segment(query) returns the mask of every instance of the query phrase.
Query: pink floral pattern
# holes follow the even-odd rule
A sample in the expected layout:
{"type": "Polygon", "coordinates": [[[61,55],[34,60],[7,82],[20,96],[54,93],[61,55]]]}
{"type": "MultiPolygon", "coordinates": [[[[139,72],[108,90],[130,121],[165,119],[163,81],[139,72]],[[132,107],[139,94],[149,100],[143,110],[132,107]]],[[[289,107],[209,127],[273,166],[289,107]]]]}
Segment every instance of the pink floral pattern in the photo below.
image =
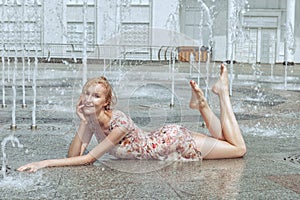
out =
{"type": "Polygon", "coordinates": [[[170,160],[193,160],[197,161],[202,159],[200,151],[196,149],[195,142],[191,135],[191,131],[182,126],[173,124],[166,125],[159,129],[151,132],[146,132],[137,127],[130,117],[129,117],[120,111],[114,110],[110,124],[110,130],[113,130],[116,126],[124,129],[129,132],[120,142],[110,153],[118,158],[129,159],[147,159],[170,160]]]}

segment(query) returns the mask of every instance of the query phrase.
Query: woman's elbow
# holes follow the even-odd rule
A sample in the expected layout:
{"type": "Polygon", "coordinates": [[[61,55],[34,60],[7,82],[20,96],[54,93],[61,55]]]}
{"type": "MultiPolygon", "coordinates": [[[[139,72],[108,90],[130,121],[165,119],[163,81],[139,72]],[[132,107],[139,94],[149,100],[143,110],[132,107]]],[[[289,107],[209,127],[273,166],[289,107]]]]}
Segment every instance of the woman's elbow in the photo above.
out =
{"type": "Polygon", "coordinates": [[[84,165],[89,165],[94,163],[97,159],[93,156],[89,154],[88,154],[84,156],[84,165]]]}
{"type": "Polygon", "coordinates": [[[237,153],[237,157],[244,157],[247,151],[247,149],[245,145],[243,146],[238,148],[237,153]]]}

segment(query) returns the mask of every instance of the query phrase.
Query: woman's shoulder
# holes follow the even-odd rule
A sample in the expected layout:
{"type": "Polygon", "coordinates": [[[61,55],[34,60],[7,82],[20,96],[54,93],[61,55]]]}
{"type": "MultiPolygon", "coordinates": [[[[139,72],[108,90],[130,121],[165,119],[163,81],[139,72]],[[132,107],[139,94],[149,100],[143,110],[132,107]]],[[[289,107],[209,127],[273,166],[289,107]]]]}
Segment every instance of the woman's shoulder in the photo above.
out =
{"type": "Polygon", "coordinates": [[[119,121],[117,122],[124,121],[131,121],[131,119],[127,114],[122,111],[118,110],[113,110],[112,113],[112,121],[119,121]]]}
{"type": "Polygon", "coordinates": [[[115,117],[122,117],[127,116],[124,112],[120,110],[115,109],[113,110],[112,111],[112,116],[115,117]]]}
{"type": "Polygon", "coordinates": [[[130,117],[126,114],[123,112],[119,110],[113,110],[112,113],[111,124],[113,127],[117,126],[119,127],[123,127],[127,129],[128,130],[130,130],[134,128],[134,124],[130,117]]]}

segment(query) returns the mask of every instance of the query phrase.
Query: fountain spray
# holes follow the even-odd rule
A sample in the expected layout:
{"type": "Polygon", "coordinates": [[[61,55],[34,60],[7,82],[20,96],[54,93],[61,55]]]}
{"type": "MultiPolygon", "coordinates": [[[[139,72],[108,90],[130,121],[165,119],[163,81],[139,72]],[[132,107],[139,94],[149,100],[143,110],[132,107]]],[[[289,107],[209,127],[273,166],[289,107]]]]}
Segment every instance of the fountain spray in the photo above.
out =
{"type": "Polygon", "coordinates": [[[82,61],[83,65],[83,78],[82,80],[84,85],[87,80],[87,18],[86,20],[87,16],[87,0],[83,0],[83,57],[82,61]]]}
{"type": "MultiPolygon", "coordinates": [[[[3,47],[1,56],[2,62],[2,108],[6,107],[5,96],[6,95],[5,92],[5,48],[4,35],[2,30],[2,36],[1,34],[2,39],[2,43],[3,47]]],[[[1,21],[1,27],[3,30],[4,22],[4,11],[3,7],[4,7],[2,4],[2,7],[1,11],[2,9],[1,16],[2,14],[1,21]]]]}
{"type": "Polygon", "coordinates": [[[30,65],[31,65],[30,62],[29,51],[30,51],[28,48],[27,53],[27,71],[28,69],[27,76],[28,76],[27,79],[29,83],[30,81],[31,68],[30,65]]]}
{"type": "Polygon", "coordinates": [[[189,64],[190,68],[189,74],[190,76],[191,79],[192,77],[192,70],[194,66],[195,61],[195,57],[193,53],[191,53],[190,56],[189,64]]]}
{"type": "Polygon", "coordinates": [[[5,92],[5,58],[4,56],[5,52],[4,54],[5,49],[4,51],[4,47],[3,45],[2,56],[2,108],[6,107],[5,96],[6,95],[5,92]]]}
{"type": "Polygon", "coordinates": [[[24,58],[25,54],[25,46],[23,46],[22,53],[22,98],[23,96],[22,101],[22,108],[26,108],[27,107],[26,102],[26,97],[25,82],[25,56],[24,58]]]}
{"type": "MultiPolygon", "coordinates": [[[[200,50],[203,44],[202,34],[203,24],[203,12],[201,8],[200,18],[199,27],[199,32],[200,32],[199,36],[199,40],[198,55],[198,65],[197,78],[197,82],[200,88],[200,84],[201,70],[201,50],[200,50]]],[[[203,3],[201,0],[200,3],[203,3]]]]}
{"type": "Polygon", "coordinates": [[[17,58],[17,50],[15,46],[15,53],[14,64],[13,75],[12,79],[13,77],[12,89],[13,93],[12,110],[12,118],[11,129],[14,130],[17,128],[16,123],[16,81],[17,65],[18,63],[17,58]]]}
{"type": "Polygon", "coordinates": [[[6,170],[7,160],[5,150],[6,143],[9,141],[11,141],[13,147],[15,147],[15,143],[17,143],[18,147],[19,148],[23,148],[23,146],[15,136],[11,135],[3,139],[2,143],[1,141],[2,153],[3,157],[2,158],[2,167],[1,169],[4,180],[6,177],[6,170]]]}
{"type": "Polygon", "coordinates": [[[174,102],[175,86],[175,62],[176,54],[175,50],[172,50],[170,57],[170,61],[172,64],[171,72],[172,82],[172,89],[171,100],[170,107],[174,107],[174,102]]]}
{"type": "MultiPolygon", "coordinates": [[[[36,79],[38,67],[38,56],[37,43],[37,39],[33,40],[35,41],[34,47],[35,47],[34,67],[33,72],[32,84],[33,96],[32,115],[32,122],[31,129],[33,130],[37,129],[36,120],[36,97],[37,99],[36,90],[36,79]]],[[[38,38],[38,25],[36,25],[35,30],[35,37],[38,38]]],[[[35,8],[36,7],[38,6],[37,1],[34,2],[34,3],[35,8]]],[[[38,16],[36,16],[36,24],[38,20],[38,16]]]]}
{"type": "MultiPolygon", "coordinates": [[[[21,31],[20,29],[21,34],[22,52],[22,98],[23,96],[22,101],[22,108],[26,108],[27,107],[26,102],[26,96],[25,91],[26,93],[25,86],[25,45],[23,44],[24,42],[24,17],[21,17],[21,23],[20,21],[22,29],[20,27],[21,31]]],[[[22,11],[24,14],[24,9],[25,5],[23,0],[21,6],[23,10],[22,11]]]]}
{"type": "Polygon", "coordinates": [[[242,27],[243,27],[241,23],[243,15],[245,14],[245,7],[248,2],[247,0],[229,0],[228,3],[228,20],[227,24],[228,28],[227,35],[227,56],[230,57],[230,68],[229,72],[230,74],[229,79],[230,77],[229,90],[229,95],[232,96],[232,91],[233,81],[234,75],[233,76],[234,69],[233,71],[234,53],[235,43],[241,38],[239,37],[243,37],[243,31],[242,27]]]}
{"type": "MultiPolygon", "coordinates": [[[[203,23],[203,18],[204,12],[206,13],[208,21],[207,23],[209,27],[209,36],[210,40],[208,46],[207,54],[206,67],[206,81],[205,96],[207,100],[208,92],[209,74],[210,56],[210,46],[212,39],[212,35],[213,17],[210,10],[206,4],[201,0],[197,0],[200,4],[201,8],[200,27],[200,40],[199,51],[200,53],[203,43],[202,35],[203,23]]],[[[200,72],[200,60],[201,60],[199,56],[199,74],[200,72]]],[[[198,84],[200,84],[200,81],[198,81],[198,84]]]]}
{"type": "Polygon", "coordinates": [[[171,73],[171,83],[172,91],[171,98],[170,107],[174,107],[175,106],[174,104],[175,82],[174,78],[175,74],[175,64],[177,55],[176,51],[177,49],[178,48],[174,47],[174,43],[175,45],[177,44],[177,40],[175,32],[177,31],[177,26],[176,13],[180,12],[179,11],[179,5],[180,7],[179,3],[175,8],[175,12],[170,14],[166,23],[167,28],[171,31],[169,31],[170,37],[170,46],[173,46],[172,48],[170,52],[169,65],[169,73],[171,73]]]}
{"type": "MultiPolygon", "coordinates": [[[[10,74],[11,76],[10,72],[11,74],[10,69],[10,58],[8,55],[7,60],[7,82],[10,82],[10,74]]],[[[7,53],[9,56],[10,52],[9,54],[10,51],[8,47],[7,53]]]]}
{"type": "Polygon", "coordinates": [[[34,63],[33,76],[32,80],[33,84],[32,85],[33,93],[33,97],[32,114],[32,122],[31,129],[33,130],[37,129],[36,120],[36,80],[38,64],[37,52],[37,48],[35,46],[35,58],[34,63]]]}

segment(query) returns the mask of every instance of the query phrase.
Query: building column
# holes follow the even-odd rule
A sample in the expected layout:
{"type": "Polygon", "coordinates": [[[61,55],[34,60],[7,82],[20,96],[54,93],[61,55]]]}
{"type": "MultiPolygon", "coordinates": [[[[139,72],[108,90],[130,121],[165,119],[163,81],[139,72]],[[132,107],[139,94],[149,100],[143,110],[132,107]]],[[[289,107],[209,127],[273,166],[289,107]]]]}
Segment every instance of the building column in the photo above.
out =
{"type": "Polygon", "coordinates": [[[232,27],[234,24],[233,19],[234,21],[234,0],[228,0],[227,19],[227,30],[226,53],[226,58],[227,62],[230,62],[232,58],[233,61],[234,59],[234,55],[233,40],[232,42],[234,31],[234,27],[232,27]]]}
{"type": "Polygon", "coordinates": [[[295,0],[287,0],[286,18],[286,22],[285,43],[285,59],[284,63],[287,62],[289,63],[287,64],[293,64],[294,62],[294,52],[291,51],[290,48],[294,48],[293,46],[295,41],[294,40],[295,19],[295,0]]]}

